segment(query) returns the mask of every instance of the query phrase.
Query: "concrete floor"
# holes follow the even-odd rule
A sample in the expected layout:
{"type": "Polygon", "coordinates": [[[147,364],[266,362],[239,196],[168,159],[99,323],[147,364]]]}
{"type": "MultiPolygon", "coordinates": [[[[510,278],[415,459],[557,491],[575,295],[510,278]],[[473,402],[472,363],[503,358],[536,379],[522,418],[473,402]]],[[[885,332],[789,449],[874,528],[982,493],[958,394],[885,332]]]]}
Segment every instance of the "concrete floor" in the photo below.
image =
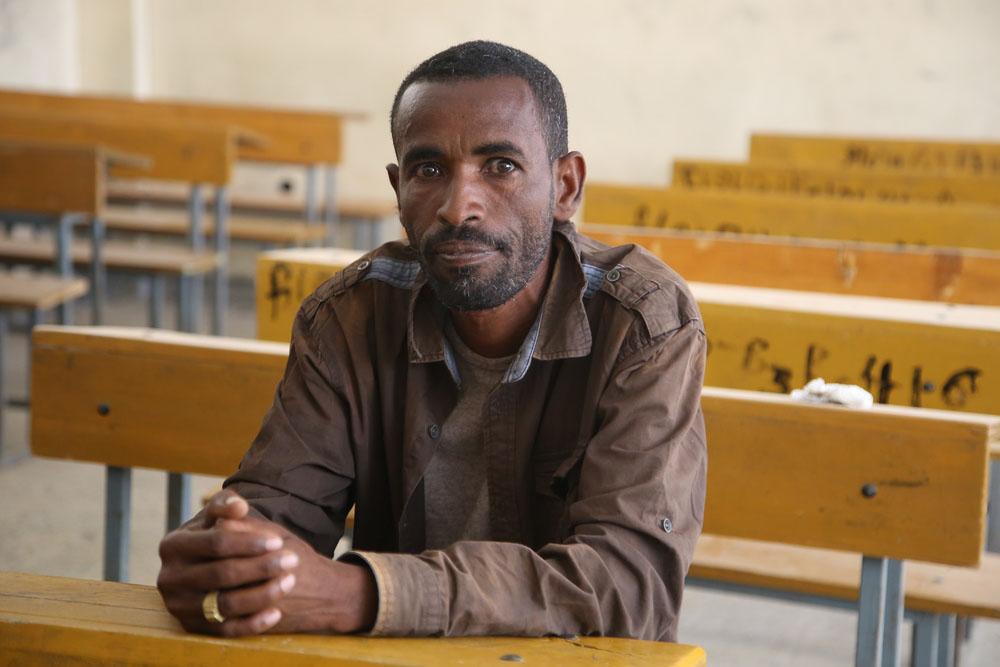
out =
{"type": "MultiPolygon", "coordinates": [[[[27,410],[15,408],[6,409],[2,443],[9,454],[24,453],[21,459],[0,469],[0,569],[95,579],[101,578],[101,559],[104,469],[95,465],[34,458],[27,454],[27,410]]],[[[855,616],[850,612],[693,588],[686,590],[679,639],[706,648],[710,664],[721,666],[830,666],[853,664],[855,616]]],[[[137,469],[133,475],[133,507],[130,567],[130,582],[153,585],[158,568],[157,545],[164,531],[166,486],[164,474],[137,469]]],[[[106,323],[120,325],[145,325],[146,310],[141,287],[133,280],[114,278],[106,323]]],[[[977,621],[970,640],[962,646],[962,666],[995,667],[1000,664],[1000,622],[977,621]]],[[[254,332],[252,288],[248,279],[234,281],[233,302],[228,319],[230,335],[252,337],[254,332]]],[[[5,381],[12,396],[23,396],[27,342],[23,331],[14,330],[6,345],[5,381]]],[[[195,498],[219,486],[219,478],[196,477],[193,483],[195,498]]],[[[246,254],[234,262],[247,276],[252,263],[246,254]]],[[[77,308],[77,323],[86,323],[86,307],[77,308]]],[[[908,628],[903,647],[909,645],[908,628]]]]}

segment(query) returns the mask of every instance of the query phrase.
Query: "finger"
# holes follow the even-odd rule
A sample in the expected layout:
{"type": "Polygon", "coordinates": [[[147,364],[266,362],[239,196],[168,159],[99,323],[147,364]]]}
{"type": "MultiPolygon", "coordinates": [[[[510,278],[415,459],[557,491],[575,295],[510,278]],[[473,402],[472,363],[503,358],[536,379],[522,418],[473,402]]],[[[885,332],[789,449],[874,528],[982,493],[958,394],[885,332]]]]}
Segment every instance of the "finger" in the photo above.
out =
{"type": "Polygon", "coordinates": [[[206,527],[211,527],[218,519],[241,519],[249,513],[249,504],[243,498],[233,491],[225,489],[213,495],[206,506],[204,515],[206,527]]]}
{"type": "Polygon", "coordinates": [[[292,535],[288,531],[281,526],[270,521],[264,520],[252,516],[248,516],[239,520],[227,519],[221,519],[215,524],[214,528],[225,531],[242,532],[256,532],[282,538],[292,535]]]}
{"type": "Polygon", "coordinates": [[[272,628],[280,622],[282,615],[279,609],[272,607],[250,616],[228,619],[220,625],[214,623],[211,627],[215,634],[219,634],[225,637],[235,637],[261,634],[272,628]]]}
{"type": "Polygon", "coordinates": [[[277,551],[283,547],[283,539],[271,532],[265,532],[260,530],[244,531],[210,529],[177,531],[166,536],[160,543],[160,558],[165,562],[176,559],[187,560],[199,560],[256,556],[277,551]]]}
{"type": "Polygon", "coordinates": [[[217,601],[220,612],[225,618],[250,616],[277,605],[280,599],[294,589],[296,578],[294,574],[289,573],[255,586],[221,591],[218,595],[217,601]]]}
{"type": "Polygon", "coordinates": [[[295,569],[299,563],[299,556],[294,552],[285,550],[260,556],[241,558],[227,558],[192,564],[182,568],[177,568],[165,574],[161,571],[161,578],[165,579],[162,586],[175,590],[185,590],[206,591],[232,588],[266,581],[284,574],[295,569]]]}

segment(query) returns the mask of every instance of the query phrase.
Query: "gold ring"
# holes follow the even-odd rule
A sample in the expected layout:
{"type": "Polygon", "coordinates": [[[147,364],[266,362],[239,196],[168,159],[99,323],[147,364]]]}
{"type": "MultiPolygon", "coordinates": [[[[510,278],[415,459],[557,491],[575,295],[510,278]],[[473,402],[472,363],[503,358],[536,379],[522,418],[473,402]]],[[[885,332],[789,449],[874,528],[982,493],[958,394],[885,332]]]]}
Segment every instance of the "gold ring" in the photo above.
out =
{"type": "Polygon", "coordinates": [[[202,606],[203,615],[207,621],[217,623],[223,623],[226,619],[220,612],[218,604],[218,599],[219,591],[211,591],[203,597],[202,606]]]}

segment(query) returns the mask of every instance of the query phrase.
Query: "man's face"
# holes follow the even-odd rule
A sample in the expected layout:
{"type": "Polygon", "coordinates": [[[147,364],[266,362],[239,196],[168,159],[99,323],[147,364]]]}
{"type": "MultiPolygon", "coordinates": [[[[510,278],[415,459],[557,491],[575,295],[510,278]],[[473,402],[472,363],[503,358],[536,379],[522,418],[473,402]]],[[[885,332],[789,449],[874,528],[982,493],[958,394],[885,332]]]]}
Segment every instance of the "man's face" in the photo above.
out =
{"type": "Polygon", "coordinates": [[[544,132],[532,91],[524,81],[507,76],[482,80],[441,83],[420,82],[409,86],[401,99],[396,118],[398,167],[390,164],[389,176],[397,195],[402,223],[412,246],[417,249],[428,279],[438,298],[449,308],[468,311],[490,309],[506,303],[528,283],[546,256],[550,245],[554,206],[553,167],[549,160],[544,132]]]}

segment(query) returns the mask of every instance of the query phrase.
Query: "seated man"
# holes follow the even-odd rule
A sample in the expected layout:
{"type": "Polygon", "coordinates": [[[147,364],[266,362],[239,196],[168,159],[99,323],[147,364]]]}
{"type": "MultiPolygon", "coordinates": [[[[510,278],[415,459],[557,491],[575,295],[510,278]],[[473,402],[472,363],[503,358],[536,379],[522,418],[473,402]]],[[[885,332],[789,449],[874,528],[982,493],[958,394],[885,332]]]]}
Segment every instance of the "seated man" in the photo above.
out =
{"type": "Polygon", "coordinates": [[[262,428],[237,471],[198,517],[163,539],[158,585],[167,607],[188,630],[232,636],[265,632],[371,632],[377,635],[534,635],[600,634],[675,641],[683,583],[702,521],[706,467],[704,426],[699,404],[706,344],[698,309],[681,278],[637,246],[607,248],[578,234],[570,220],[579,206],[585,175],[583,155],[568,150],[566,106],[560,83],[549,69],[529,55],[499,44],[473,41],[447,50],[419,65],[400,85],[391,112],[391,130],[398,163],[387,167],[409,243],[389,242],[327,281],[304,302],[295,321],[288,364],[262,428]],[[353,551],[331,561],[351,506],[356,506],[353,551]]]}

